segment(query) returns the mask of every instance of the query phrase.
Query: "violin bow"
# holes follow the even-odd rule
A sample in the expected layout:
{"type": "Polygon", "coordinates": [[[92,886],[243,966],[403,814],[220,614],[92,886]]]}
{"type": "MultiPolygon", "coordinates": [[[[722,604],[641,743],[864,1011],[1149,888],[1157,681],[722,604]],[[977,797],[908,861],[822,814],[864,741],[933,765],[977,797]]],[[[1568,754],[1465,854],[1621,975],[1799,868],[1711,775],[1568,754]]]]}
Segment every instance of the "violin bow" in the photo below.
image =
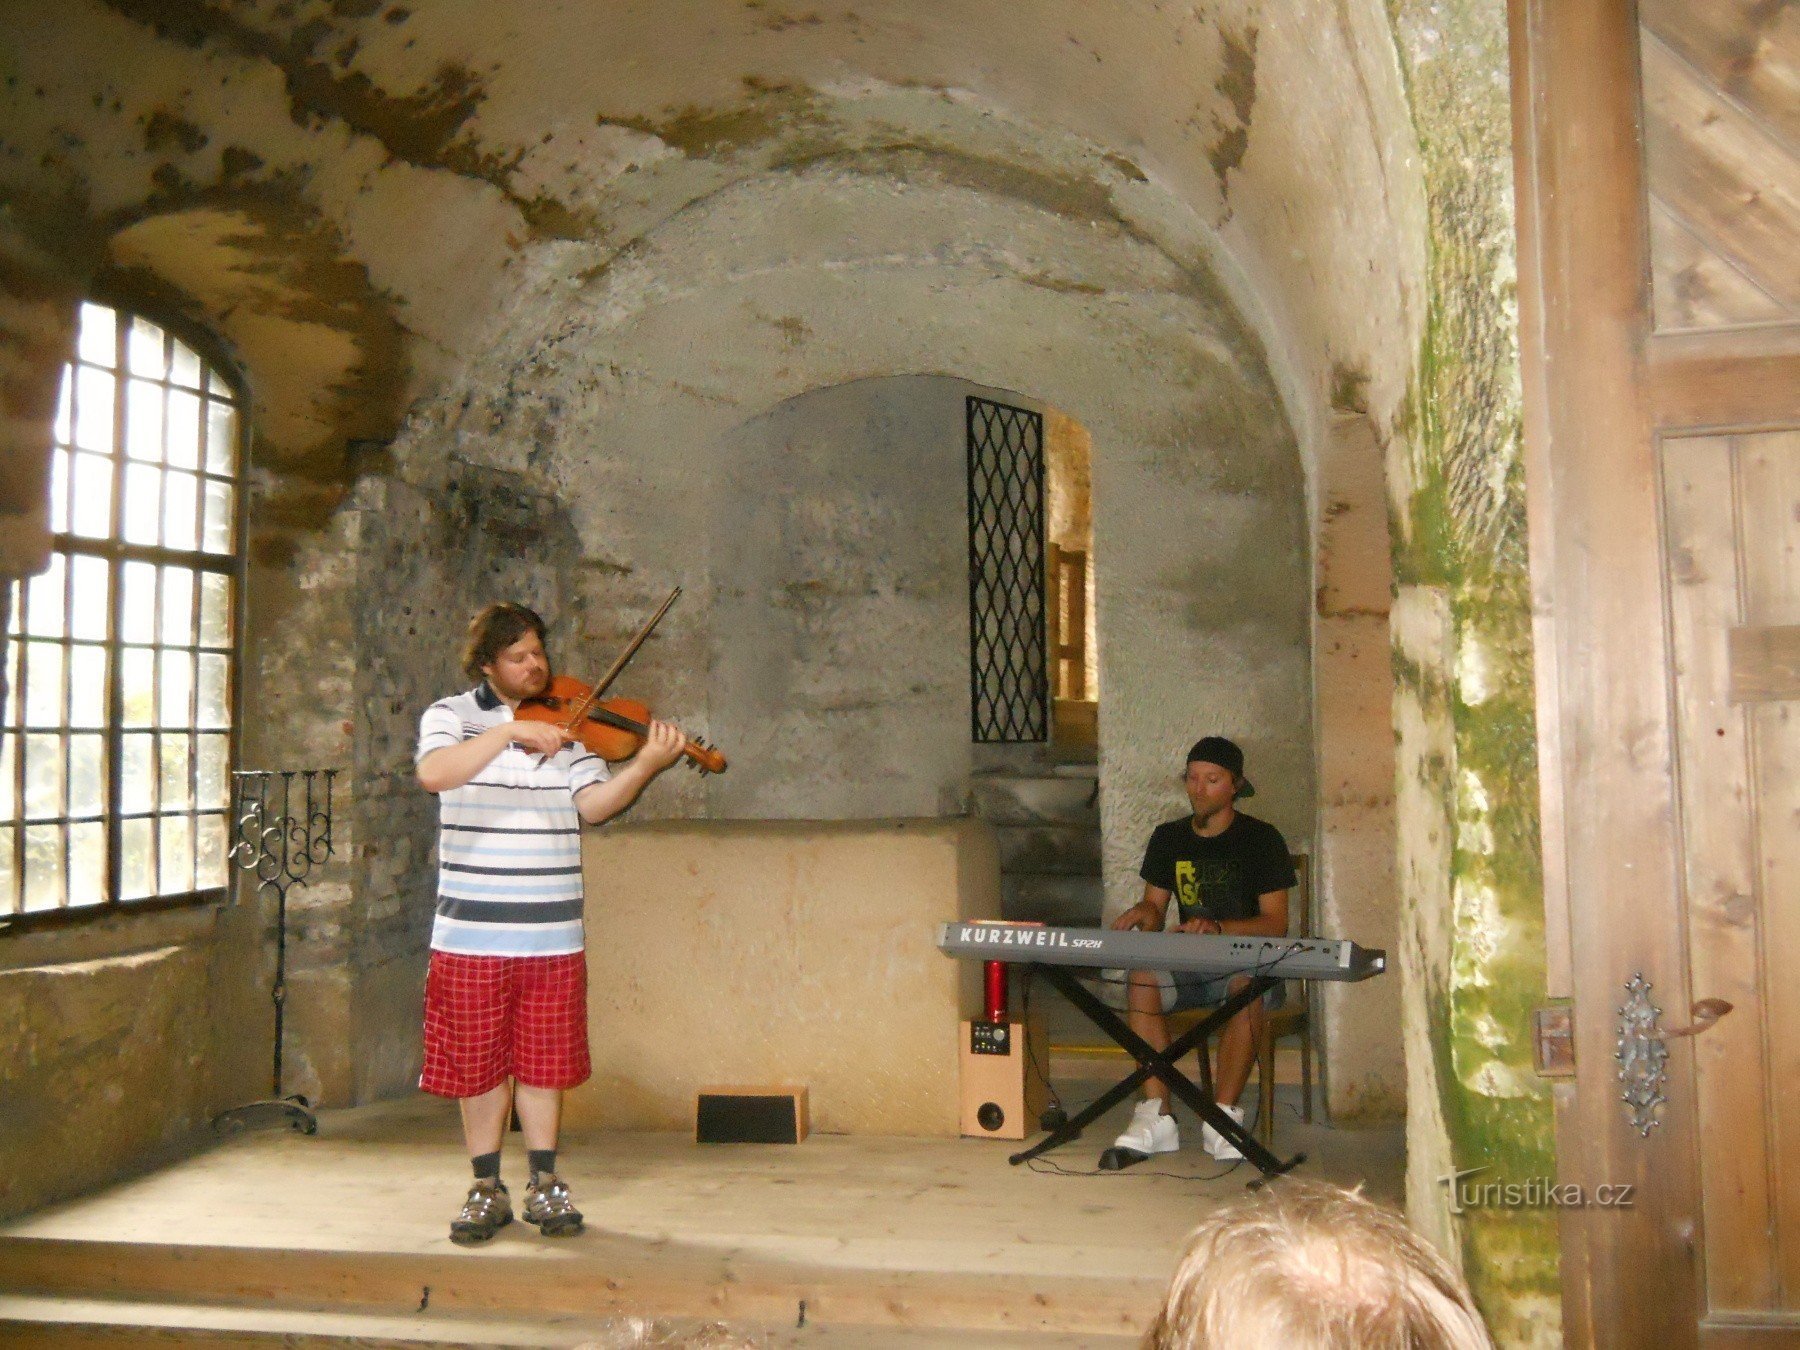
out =
{"type": "Polygon", "coordinates": [[[681,593],[681,587],[676,585],[663,603],[646,622],[602,678],[596,683],[587,699],[574,709],[566,724],[570,728],[579,725],[591,706],[598,700],[654,629],[681,593]]]}

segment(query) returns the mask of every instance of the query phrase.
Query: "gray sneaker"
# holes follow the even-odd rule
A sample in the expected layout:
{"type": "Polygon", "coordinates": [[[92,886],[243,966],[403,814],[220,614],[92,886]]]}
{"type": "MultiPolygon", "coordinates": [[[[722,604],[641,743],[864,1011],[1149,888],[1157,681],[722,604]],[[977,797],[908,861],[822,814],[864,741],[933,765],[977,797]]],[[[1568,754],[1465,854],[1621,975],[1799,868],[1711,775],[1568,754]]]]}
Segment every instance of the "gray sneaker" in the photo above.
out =
{"type": "Polygon", "coordinates": [[[569,1236],[580,1233],[583,1228],[583,1216],[573,1203],[568,1185],[553,1173],[543,1173],[533,1179],[527,1190],[522,1216],[526,1222],[536,1225],[545,1236],[569,1236]]]}
{"type": "Polygon", "coordinates": [[[451,1224],[450,1239],[460,1245],[476,1245],[490,1240],[499,1229],[511,1222],[513,1217],[508,1191],[502,1182],[477,1180],[471,1187],[459,1215],[451,1224]]]}

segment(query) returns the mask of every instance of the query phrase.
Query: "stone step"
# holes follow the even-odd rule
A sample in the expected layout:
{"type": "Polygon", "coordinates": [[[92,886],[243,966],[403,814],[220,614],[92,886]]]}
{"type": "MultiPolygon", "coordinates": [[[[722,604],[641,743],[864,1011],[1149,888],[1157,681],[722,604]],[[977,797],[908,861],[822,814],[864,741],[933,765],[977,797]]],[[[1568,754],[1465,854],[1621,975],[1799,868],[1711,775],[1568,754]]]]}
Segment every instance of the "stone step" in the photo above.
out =
{"type": "Polygon", "coordinates": [[[1097,761],[1095,748],[1088,746],[1029,744],[1002,745],[988,744],[974,747],[974,762],[977,772],[1005,772],[1029,774],[1065,771],[1079,773],[1084,771],[1092,772],[1097,761]]]}
{"type": "Polygon", "coordinates": [[[1003,825],[995,827],[1002,870],[1006,875],[1034,873],[1099,877],[1101,870],[1101,839],[1098,829],[1090,826],[1046,825],[1003,825]]]}
{"type": "Polygon", "coordinates": [[[1098,875],[1002,874],[1002,917],[1010,920],[1082,927],[1098,927],[1105,894],[1102,880],[1098,875]]]}
{"type": "Polygon", "coordinates": [[[973,776],[971,783],[974,814],[996,826],[1051,824],[1076,825],[1098,830],[1099,818],[1094,776],[1090,775],[1043,775],[994,774],[973,776]]]}

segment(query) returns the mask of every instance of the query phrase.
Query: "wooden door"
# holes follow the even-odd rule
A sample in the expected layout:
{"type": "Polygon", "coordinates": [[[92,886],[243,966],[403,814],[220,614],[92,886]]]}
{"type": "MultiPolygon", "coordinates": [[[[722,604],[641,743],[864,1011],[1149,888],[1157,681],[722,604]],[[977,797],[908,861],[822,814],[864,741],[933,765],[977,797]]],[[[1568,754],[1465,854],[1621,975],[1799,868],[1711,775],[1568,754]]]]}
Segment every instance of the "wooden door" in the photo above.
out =
{"type": "Polygon", "coordinates": [[[1785,962],[1800,951],[1800,615],[1800,431],[1666,439],[1662,440],[1666,570],[1674,664],[1676,751],[1682,857],[1681,898],[1688,944],[1688,988],[1695,996],[1727,999],[1733,1010],[1696,1038],[1689,1082],[1697,1108],[1703,1329],[1746,1336],[1758,1323],[1800,1341],[1800,989],[1785,962]]]}
{"type": "Polygon", "coordinates": [[[1534,604],[1550,990],[1574,1003],[1576,1074],[1556,1087],[1559,1181],[1635,1188],[1633,1207],[1561,1212],[1564,1336],[1575,1346],[1800,1346],[1800,1006],[1790,968],[1800,957],[1800,743],[1795,742],[1794,631],[1800,619],[1800,181],[1800,5],[1744,0],[1511,0],[1522,367],[1534,604]],[[1700,1034],[1675,1037],[1701,998],[1728,999],[1734,1009],[1700,1034]]]}

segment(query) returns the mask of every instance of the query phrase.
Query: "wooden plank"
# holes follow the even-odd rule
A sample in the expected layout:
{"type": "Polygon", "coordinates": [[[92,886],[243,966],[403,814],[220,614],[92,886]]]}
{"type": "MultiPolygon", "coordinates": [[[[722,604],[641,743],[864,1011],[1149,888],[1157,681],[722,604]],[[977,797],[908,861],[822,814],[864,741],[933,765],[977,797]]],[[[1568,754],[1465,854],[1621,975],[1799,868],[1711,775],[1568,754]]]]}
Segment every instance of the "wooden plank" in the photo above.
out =
{"type": "Polygon", "coordinates": [[[1791,151],[1800,146],[1800,101],[1794,94],[1800,87],[1800,12],[1791,5],[1771,5],[1762,0],[1640,0],[1640,20],[1647,29],[1747,112],[1766,124],[1771,134],[1785,140],[1791,151]]]}
{"type": "MultiPolygon", "coordinates": [[[[1665,506],[1671,623],[1676,661],[1676,722],[1691,990],[1694,997],[1723,997],[1734,1005],[1733,1013],[1692,1042],[1698,1094],[1707,1308],[1762,1309],[1774,1306],[1778,1284],[1767,1236],[1770,1221],[1765,1054],[1747,720],[1727,702],[1727,634],[1740,617],[1732,447],[1723,437],[1664,443],[1665,506]]],[[[1663,1001],[1668,1022],[1686,1022],[1679,1003],[1663,1001]]]]}
{"type": "MultiPolygon", "coordinates": [[[[1792,702],[1752,704],[1750,711],[1761,876],[1759,897],[1764,936],[1767,1053],[1770,1075],[1773,1211],[1772,1240],[1783,1296],[1779,1307],[1800,1311],[1800,986],[1779,963],[1800,951],[1800,833],[1793,825],[1800,817],[1800,712],[1792,702]]],[[[1738,465],[1745,620],[1752,624],[1787,625],[1800,622],[1800,531],[1800,431],[1745,438],[1739,442],[1738,465]]]]}
{"type": "Polygon", "coordinates": [[[1704,83],[1689,66],[1652,35],[1643,40],[1645,136],[1650,187],[1652,194],[1701,238],[1789,310],[1800,307],[1800,165],[1754,121],[1704,83]]]}
{"type": "MultiPolygon", "coordinates": [[[[1522,441],[1530,494],[1554,496],[1554,465],[1550,457],[1550,402],[1544,353],[1547,349],[1546,318],[1540,299],[1542,241],[1538,223],[1547,208],[1539,189],[1549,170],[1539,164],[1537,126],[1532,113],[1542,99],[1540,71],[1530,58],[1533,15],[1523,0],[1509,0],[1508,17],[1513,131],[1515,223],[1518,262],[1522,441]]],[[[1554,622],[1557,537],[1550,511],[1527,509],[1527,529],[1532,617],[1534,703],[1538,711],[1540,845],[1545,909],[1546,991],[1550,998],[1573,997],[1570,914],[1561,773],[1561,720],[1555,715],[1561,683],[1554,622]]],[[[1564,1240],[1562,1264],[1565,1324],[1576,1304],[1572,1291],[1587,1288],[1585,1260],[1572,1268],[1578,1244],[1564,1240]]],[[[1559,1101],[1559,1120],[1572,1110],[1573,1094],[1559,1101]]]]}
{"type": "Polygon", "coordinates": [[[1585,1249],[1562,1293],[1566,1320],[1604,1348],[1695,1344],[1699,1284],[1691,1238],[1698,1226],[1694,1100],[1687,1073],[1677,1073],[1657,1129],[1644,1138],[1631,1128],[1618,1101],[1613,1013],[1627,978],[1639,970],[1660,989],[1685,987],[1684,934],[1678,900],[1667,638],[1663,615],[1658,468],[1639,371],[1650,317],[1646,203],[1639,133],[1638,40],[1634,6],[1603,0],[1513,0],[1515,89],[1517,180],[1535,178],[1522,194],[1520,270],[1522,368],[1543,401],[1543,417],[1527,420],[1527,478],[1539,630],[1556,670],[1538,708],[1543,799],[1569,902],[1571,984],[1577,1003],[1577,1102],[1557,1119],[1558,1175],[1588,1184],[1636,1182],[1641,1203],[1633,1210],[1573,1216],[1562,1230],[1585,1249]]]}
{"type": "Polygon", "coordinates": [[[1729,634],[1730,698],[1733,703],[1772,701],[1800,699],[1800,625],[1764,625],[1735,627],[1729,634]]]}
{"type": "Polygon", "coordinates": [[[1729,330],[1658,335],[1648,343],[1646,379],[1654,422],[1665,431],[1761,430],[1800,424],[1800,325],[1785,323],[1729,330]]]}
{"type": "Polygon", "coordinates": [[[1658,330],[1701,329],[1779,321],[1789,312],[1722,256],[1713,251],[1664,206],[1652,200],[1650,215],[1654,303],[1658,330]]]}
{"type": "Polygon", "coordinates": [[[416,1310],[427,1297],[433,1310],[472,1313],[515,1312],[698,1317],[780,1325],[805,1300],[809,1317],[823,1323],[1111,1334],[1144,1330],[1161,1292],[1162,1281],[856,1268],[775,1259],[731,1247],[700,1249],[592,1233],[558,1259],[495,1251],[369,1252],[0,1238],[0,1281],[9,1291],[83,1297],[133,1297],[257,1306],[273,1303],[335,1309],[416,1310]]]}

